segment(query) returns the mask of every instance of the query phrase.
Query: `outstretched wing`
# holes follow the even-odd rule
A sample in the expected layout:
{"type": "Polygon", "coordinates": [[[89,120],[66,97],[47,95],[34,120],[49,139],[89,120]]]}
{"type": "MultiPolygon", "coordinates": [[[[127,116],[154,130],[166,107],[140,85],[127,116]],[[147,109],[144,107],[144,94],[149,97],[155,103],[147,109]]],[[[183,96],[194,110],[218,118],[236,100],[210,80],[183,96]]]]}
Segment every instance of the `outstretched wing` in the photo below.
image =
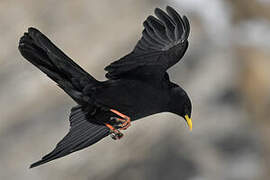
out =
{"type": "Polygon", "coordinates": [[[150,16],[145,20],[143,24],[144,28],[141,38],[131,53],[116,61],[112,63],[104,69],[109,72],[107,72],[106,77],[110,79],[116,79],[125,76],[129,76],[144,77],[148,76],[155,79],[159,79],[164,77],[166,70],[178,62],[184,55],[188,47],[188,38],[190,31],[190,27],[189,22],[186,16],[181,17],[172,7],[167,6],[166,9],[167,13],[158,8],[155,9],[155,13],[158,18],[150,16]]]}
{"type": "Polygon", "coordinates": [[[43,157],[41,160],[34,163],[29,167],[32,168],[43,164],[58,158],[65,156],[69,154],[87,147],[97,142],[103,138],[109,135],[110,131],[109,130],[106,126],[92,123],[88,120],[87,119],[87,113],[82,110],[81,106],[77,106],[73,108],[72,108],[70,116],[70,129],[67,135],[58,143],[53,151],[43,157]]]}

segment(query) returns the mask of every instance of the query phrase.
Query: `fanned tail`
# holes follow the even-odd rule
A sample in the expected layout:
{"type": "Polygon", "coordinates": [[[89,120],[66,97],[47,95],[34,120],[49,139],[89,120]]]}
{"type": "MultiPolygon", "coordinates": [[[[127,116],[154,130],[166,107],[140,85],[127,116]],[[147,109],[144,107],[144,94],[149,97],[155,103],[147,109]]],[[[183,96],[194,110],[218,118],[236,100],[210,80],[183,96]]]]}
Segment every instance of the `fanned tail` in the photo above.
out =
{"type": "Polygon", "coordinates": [[[85,71],[71,59],[66,55],[59,49],[43,34],[38,30],[34,28],[29,28],[27,33],[22,36],[19,43],[19,51],[21,52],[22,56],[26,58],[27,60],[38,68],[54,81],[68,94],[76,101],[79,103],[83,101],[82,95],[82,91],[85,86],[86,85],[98,83],[98,81],[85,71]]]}

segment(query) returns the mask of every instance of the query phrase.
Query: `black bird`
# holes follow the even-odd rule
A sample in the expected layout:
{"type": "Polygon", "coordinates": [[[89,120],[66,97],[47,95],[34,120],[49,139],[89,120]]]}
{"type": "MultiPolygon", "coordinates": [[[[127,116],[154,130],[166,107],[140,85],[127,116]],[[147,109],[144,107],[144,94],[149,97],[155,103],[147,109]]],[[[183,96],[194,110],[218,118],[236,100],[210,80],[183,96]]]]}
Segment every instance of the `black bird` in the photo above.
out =
{"type": "Polygon", "coordinates": [[[156,17],[149,15],[143,24],[144,28],[141,39],[138,42],[132,52],[112,63],[105,68],[107,80],[102,82],[97,80],[89,74],[73,61],[59,49],[43,34],[38,30],[31,27],[21,38],[19,44],[19,50],[23,57],[38,68],[54,81],[78,104],[71,109],[70,119],[70,129],[67,135],[58,143],[53,151],[45,156],[39,161],[31,165],[30,168],[35,167],[50,161],[64,156],[87,147],[97,142],[106,136],[111,135],[113,139],[120,139],[123,135],[120,130],[124,130],[130,125],[130,121],[136,120],[150,115],[162,112],[169,112],[177,114],[185,119],[191,131],[192,130],[191,111],[192,107],[191,102],[186,92],[178,85],[170,81],[167,69],[177,63],[184,55],[188,47],[188,38],[190,31],[190,27],[189,22],[186,16],[181,16],[172,8],[168,6],[166,9],[167,13],[158,8],[154,9],[156,17]]]}

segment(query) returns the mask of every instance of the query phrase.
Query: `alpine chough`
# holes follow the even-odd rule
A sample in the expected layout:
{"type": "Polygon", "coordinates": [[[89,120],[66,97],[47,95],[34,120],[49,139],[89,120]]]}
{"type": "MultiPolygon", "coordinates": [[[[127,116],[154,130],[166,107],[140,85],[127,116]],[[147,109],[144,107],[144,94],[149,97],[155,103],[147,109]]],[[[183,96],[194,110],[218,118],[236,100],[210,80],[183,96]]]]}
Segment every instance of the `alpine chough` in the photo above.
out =
{"type": "Polygon", "coordinates": [[[70,128],[68,134],[58,143],[53,151],[46,155],[39,161],[29,166],[32,168],[90,146],[110,134],[113,139],[120,139],[123,135],[120,130],[124,130],[130,126],[130,122],[150,115],[162,112],[169,112],[177,114],[185,119],[191,131],[192,130],[191,111],[192,107],[190,99],[185,91],[178,85],[170,81],[168,73],[166,71],[183,57],[188,47],[188,39],[190,31],[190,25],[186,16],[181,16],[171,7],[167,6],[166,12],[158,8],[155,9],[155,17],[151,15],[143,22],[144,29],[141,38],[131,52],[125,56],[105,67],[107,80],[105,81],[98,81],[78,65],[53,44],[47,37],[38,30],[32,27],[20,38],[19,45],[19,50],[23,57],[42,71],[70,96],[77,104],[71,111],[69,119],[70,123],[70,128]]]}

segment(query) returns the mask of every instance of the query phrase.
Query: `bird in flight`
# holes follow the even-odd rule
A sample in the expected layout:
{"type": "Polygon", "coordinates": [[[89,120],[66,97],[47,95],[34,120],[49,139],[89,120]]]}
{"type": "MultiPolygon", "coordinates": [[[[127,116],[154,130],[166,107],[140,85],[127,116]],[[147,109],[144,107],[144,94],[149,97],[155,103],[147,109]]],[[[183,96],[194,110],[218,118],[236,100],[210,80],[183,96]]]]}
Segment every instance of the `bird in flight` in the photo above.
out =
{"type": "Polygon", "coordinates": [[[141,38],[131,52],[125,56],[105,67],[107,80],[105,81],[98,81],[83,69],[59,49],[43,34],[38,30],[32,27],[20,38],[19,45],[19,50],[23,57],[38,68],[50,78],[72,98],[77,104],[71,111],[69,119],[70,123],[70,129],[66,136],[58,143],[53,151],[46,155],[40,160],[32,164],[30,168],[35,167],[87,147],[99,141],[103,138],[109,135],[114,139],[119,139],[123,137],[122,131],[128,128],[132,121],[154,114],[162,112],[171,112],[184,118],[192,131],[191,111],[192,109],[191,101],[184,89],[178,85],[170,81],[168,73],[166,71],[183,57],[188,47],[188,39],[190,31],[190,25],[186,16],[181,16],[171,7],[167,6],[166,12],[158,8],[155,9],[155,17],[151,15],[142,23],[144,27],[141,38]]]}

